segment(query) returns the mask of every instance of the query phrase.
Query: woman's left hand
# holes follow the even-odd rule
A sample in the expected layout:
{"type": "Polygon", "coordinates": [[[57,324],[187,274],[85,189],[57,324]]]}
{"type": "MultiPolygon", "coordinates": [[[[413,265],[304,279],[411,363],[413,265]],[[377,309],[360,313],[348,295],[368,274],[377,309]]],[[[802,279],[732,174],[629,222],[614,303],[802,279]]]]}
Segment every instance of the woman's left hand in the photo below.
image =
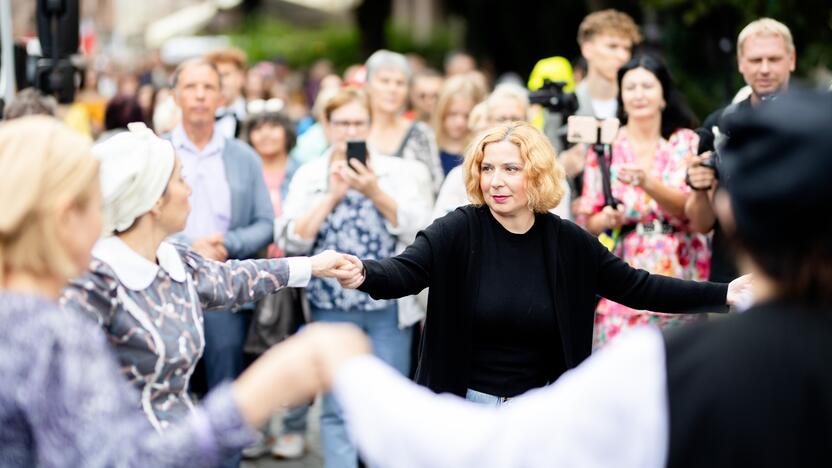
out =
{"type": "Polygon", "coordinates": [[[747,274],[733,280],[729,283],[726,301],[728,305],[734,306],[737,310],[741,312],[749,308],[753,303],[753,293],[752,289],[753,281],[752,274],[747,274]]]}
{"type": "Polygon", "coordinates": [[[350,187],[358,191],[367,197],[372,198],[380,189],[378,183],[378,179],[374,172],[367,166],[355,159],[349,159],[349,167],[345,167],[342,172],[342,176],[348,183],[350,187]]]}
{"type": "Polygon", "coordinates": [[[644,188],[649,184],[649,177],[646,170],[642,166],[635,164],[625,164],[618,169],[617,179],[623,183],[644,188]]]}

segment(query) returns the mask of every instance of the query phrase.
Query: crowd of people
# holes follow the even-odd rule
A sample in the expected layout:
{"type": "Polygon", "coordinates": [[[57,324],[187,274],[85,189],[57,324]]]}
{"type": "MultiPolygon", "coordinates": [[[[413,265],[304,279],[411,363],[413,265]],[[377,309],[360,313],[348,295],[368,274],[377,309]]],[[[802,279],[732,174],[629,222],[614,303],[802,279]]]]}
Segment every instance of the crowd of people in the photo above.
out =
{"type": "MultiPolygon", "coordinates": [[[[807,405],[787,416],[771,395],[742,402],[741,390],[764,384],[781,391],[782,381],[755,373],[757,358],[785,364],[814,349],[805,366],[783,375],[796,381],[795,396],[821,372],[813,402],[826,409],[832,385],[821,364],[828,330],[829,281],[828,222],[812,213],[805,218],[814,228],[801,239],[765,223],[809,212],[794,206],[831,195],[819,178],[832,175],[822,152],[832,151],[828,94],[787,93],[796,62],[794,42],[787,26],[767,17],[748,24],[737,38],[737,63],[751,94],[697,122],[661,56],[639,48],[640,27],[627,14],[607,9],[586,16],[576,35],[587,71],[574,75],[578,116],[619,119],[620,127],[609,145],[572,144],[539,128],[526,86],[511,76],[492,81],[465,52],[450,53],[440,73],[416,57],[382,49],[339,75],[322,59],[304,80],[280,62],[247,63],[245,53],[232,48],[185,60],[169,71],[155,61],[140,73],[123,75],[108,98],[94,67],[87,68],[75,103],[67,106],[28,88],[5,106],[0,134],[0,189],[9,203],[0,213],[0,375],[13,384],[0,392],[0,466],[239,466],[242,458],[304,456],[309,405],[322,392],[321,439],[326,467],[389,466],[694,466],[727,464],[741,456],[767,464],[821,461],[810,449],[793,458],[769,445],[722,447],[713,433],[734,441],[744,423],[767,442],[766,417],[782,417],[822,448],[832,427],[829,412],[809,418],[807,405]],[[756,306],[737,320],[708,320],[708,314],[749,308],[753,289],[756,306]],[[808,339],[786,348],[784,330],[793,326],[808,339]],[[753,339],[769,339],[787,349],[782,355],[753,339]],[[739,345],[737,358],[708,368],[731,352],[739,345]],[[793,325],[784,310],[803,318],[793,325]],[[283,432],[271,432],[279,416],[283,432]]],[[[802,446],[797,435],[782,450],[802,446]]]]}

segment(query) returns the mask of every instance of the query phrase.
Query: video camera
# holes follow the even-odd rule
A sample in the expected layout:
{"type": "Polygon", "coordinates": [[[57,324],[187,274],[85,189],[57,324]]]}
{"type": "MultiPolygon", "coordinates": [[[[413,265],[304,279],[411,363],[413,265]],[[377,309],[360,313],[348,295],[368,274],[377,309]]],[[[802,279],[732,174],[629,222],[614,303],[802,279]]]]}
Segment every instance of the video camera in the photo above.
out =
{"type": "Polygon", "coordinates": [[[564,88],[568,83],[561,81],[552,81],[545,79],[543,84],[538,90],[530,92],[529,99],[531,104],[537,104],[541,105],[550,112],[562,115],[564,119],[574,114],[577,110],[579,106],[577,98],[573,93],[564,92],[564,88]]]}
{"type": "Polygon", "coordinates": [[[69,57],[78,51],[79,43],[79,0],[37,0],[37,28],[43,56],[37,59],[34,81],[36,87],[45,94],[55,96],[60,103],[70,103],[74,100],[75,88],[75,80],[77,72],[69,57]]]}

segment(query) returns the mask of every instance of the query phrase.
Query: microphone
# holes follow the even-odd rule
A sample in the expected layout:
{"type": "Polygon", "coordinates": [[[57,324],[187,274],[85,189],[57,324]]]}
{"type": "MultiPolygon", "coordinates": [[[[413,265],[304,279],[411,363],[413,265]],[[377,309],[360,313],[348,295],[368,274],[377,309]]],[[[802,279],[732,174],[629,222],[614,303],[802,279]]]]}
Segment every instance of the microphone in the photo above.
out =
{"type": "Polygon", "coordinates": [[[695,132],[699,138],[699,142],[697,150],[697,154],[701,154],[708,151],[715,151],[714,142],[714,137],[713,133],[704,127],[700,127],[695,130],[695,132]]]}

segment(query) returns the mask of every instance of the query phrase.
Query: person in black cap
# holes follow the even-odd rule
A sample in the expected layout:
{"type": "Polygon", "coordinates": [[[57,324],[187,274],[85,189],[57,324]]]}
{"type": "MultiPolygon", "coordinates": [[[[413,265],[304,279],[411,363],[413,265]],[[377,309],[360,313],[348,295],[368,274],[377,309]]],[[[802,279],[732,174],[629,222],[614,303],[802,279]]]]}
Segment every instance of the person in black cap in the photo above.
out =
{"type": "Polygon", "coordinates": [[[657,328],[639,328],[593,356],[548,387],[531,392],[498,409],[471,404],[450,396],[439,396],[412,384],[367,354],[368,342],[357,330],[307,330],[320,346],[315,347],[323,381],[330,385],[345,414],[348,427],[366,460],[375,466],[477,466],[639,466],[827,466],[832,433],[832,265],[832,218],[823,216],[832,193],[832,94],[803,91],[789,94],[752,112],[740,113],[726,125],[733,132],[723,151],[724,190],[717,197],[718,212],[728,237],[736,244],[742,269],[754,272],[754,305],[744,313],[718,321],[701,323],[662,334],[657,328]]]}

